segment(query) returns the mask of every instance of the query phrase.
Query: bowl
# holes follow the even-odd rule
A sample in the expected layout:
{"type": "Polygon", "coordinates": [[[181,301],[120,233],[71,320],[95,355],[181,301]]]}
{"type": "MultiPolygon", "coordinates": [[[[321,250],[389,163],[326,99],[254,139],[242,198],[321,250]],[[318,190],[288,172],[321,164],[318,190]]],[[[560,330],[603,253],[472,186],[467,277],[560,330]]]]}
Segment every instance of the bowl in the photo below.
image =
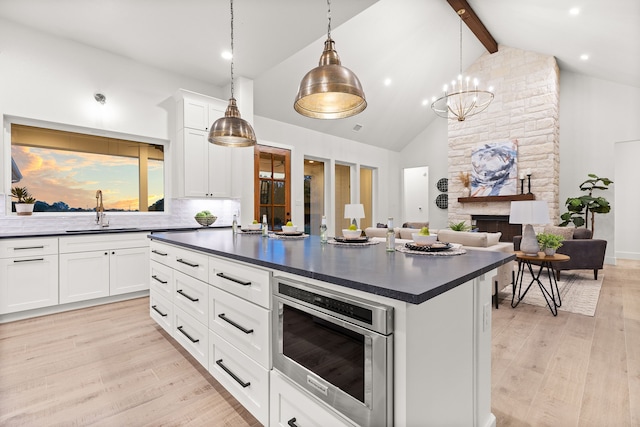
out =
{"type": "Polygon", "coordinates": [[[217,217],[213,215],[209,215],[211,216],[199,216],[201,217],[196,216],[195,219],[200,225],[207,227],[211,225],[216,221],[217,217]]]}
{"type": "Polygon", "coordinates": [[[361,229],[353,230],[347,229],[343,229],[342,231],[344,238],[349,239],[353,239],[361,237],[362,230],[361,229]]]}
{"type": "Polygon", "coordinates": [[[437,240],[437,236],[435,235],[421,235],[418,233],[412,233],[412,238],[416,245],[421,245],[428,246],[434,244],[437,240]]]}
{"type": "Polygon", "coordinates": [[[293,233],[297,232],[297,226],[288,226],[284,225],[286,226],[282,226],[282,231],[285,233],[293,233]]]}
{"type": "Polygon", "coordinates": [[[251,230],[260,230],[262,225],[259,223],[251,223],[246,226],[246,229],[251,230]]]}

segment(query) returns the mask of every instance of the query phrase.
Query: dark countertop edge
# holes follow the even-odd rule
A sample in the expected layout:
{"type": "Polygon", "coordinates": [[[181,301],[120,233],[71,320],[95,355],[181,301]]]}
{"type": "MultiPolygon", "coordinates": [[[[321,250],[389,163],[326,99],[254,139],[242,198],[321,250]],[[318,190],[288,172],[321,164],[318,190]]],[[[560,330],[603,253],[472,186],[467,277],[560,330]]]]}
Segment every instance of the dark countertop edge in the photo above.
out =
{"type": "Polygon", "coordinates": [[[38,238],[39,237],[60,237],[79,236],[97,234],[103,234],[107,235],[125,233],[135,233],[148,232],[152,233],[163,232],[183,232],[209,230],[226,228],[230,228],[230,226],[212,227],[130,227],[119,229],[117,226],[112,229],[106,228],[105,230],[91,229],[79,229],[68,232],[67,230],[53,231],[41,231],[27,232],[18,234],[10,233],[0,233],[0,239],[38,238]]]}
{"type": "Polygon", "coordinates": [[[257,259],[189,244],[181,242],[177,242],[167,237],[149,235],[150,239],[160,241],[177,246],[183,247],[214,255],[249,263],[255,265],[264,267],[338,285],[368,293],[406,302],[414,304],[419,304],[424,302],[448,291],[472,279],[490,271],[500,266],[516,259],[514,254],[504,254],[509,256],[499,261],[490,264],[465,276],[462,276],[443,285],[420,294],[414,294],[403,292],[396,290],[391,290],[372,285],[320,273],[316,273],[301,269],[264,261],[257,259]]]}

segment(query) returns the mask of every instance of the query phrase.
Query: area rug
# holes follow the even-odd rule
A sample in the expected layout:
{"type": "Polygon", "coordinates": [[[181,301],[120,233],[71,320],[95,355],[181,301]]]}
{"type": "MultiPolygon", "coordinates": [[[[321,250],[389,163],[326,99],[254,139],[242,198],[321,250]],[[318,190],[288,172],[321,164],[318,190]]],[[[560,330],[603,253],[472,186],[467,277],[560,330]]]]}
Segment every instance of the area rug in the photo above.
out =
{"type": "MultiPolygon", "coordinates": [[[[561,275],[561,279],[558,283],[558,287],[561,295],[562,305],[558,310],[590,316],[594,316],[595,314],[603,279],[603,272],[599,270],[598,279],[593,280],[593,270],[577,271],[562,271],[561,275]]],[[[547,304],[538,285],[534,283],[529,290],[524,298],[521,302],[532,305],[547,307],[547,304]]],[[[499,298],[503,304],[510,304],[512,295],[512,286],[508,284],[499,294],[499,298]]],[[[528,284],[531,279],[529,272],[525,270],[524,279],[524,287],[528,284]]],[[[543,272],[543,284],[548,287],[548,276],[543,272]]]]}

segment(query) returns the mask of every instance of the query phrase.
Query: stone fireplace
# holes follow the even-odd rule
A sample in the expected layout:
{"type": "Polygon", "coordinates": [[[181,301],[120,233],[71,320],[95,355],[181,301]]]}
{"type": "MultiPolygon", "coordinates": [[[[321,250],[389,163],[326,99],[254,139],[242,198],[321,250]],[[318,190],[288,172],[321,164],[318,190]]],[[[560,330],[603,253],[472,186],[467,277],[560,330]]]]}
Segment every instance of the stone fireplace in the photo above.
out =
{"type": "MultiPolygon", "coordinates": [[[[511,197],[498,196],[465,198],[463,192],[463,187],[458,174],[471,172],[471,155],[473,150],[481,144],[515,140],[517,147],[517,162],[518,174],[527,169],[531,169],[531,199],[548,201],[550,221],[557,224],[559,215],[559,70],[554,57],[512,48],[501,45],[495,54],[484,53],[465,73],[472,76],[477,76],[484,86],[493,86],[495,97],[492,103],[485,111],[462,122],[448,121],[449,222],[480,220],[483,225],[489,227],[492,221],[505,228],[502,239],[507,241],[510,234],[517,228],[519,232],[521,226],[508,224],[511,197]],[[485,223],[485,218],[501,218],[501,220],[490,219],[485,223]]],[[[520,184],[518,180],[518,193],[520,193],[520,184]]],[[[527,193],[526,181],[523,187],[527,193]]]]}

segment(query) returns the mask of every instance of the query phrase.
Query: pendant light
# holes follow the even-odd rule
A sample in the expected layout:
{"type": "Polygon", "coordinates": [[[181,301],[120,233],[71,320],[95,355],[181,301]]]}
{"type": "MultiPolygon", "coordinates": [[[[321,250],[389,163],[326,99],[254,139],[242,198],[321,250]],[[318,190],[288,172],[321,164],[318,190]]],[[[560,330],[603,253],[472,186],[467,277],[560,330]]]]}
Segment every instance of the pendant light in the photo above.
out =
{"type": "Polygon", "coordinates": [[[324,50],[320,58],[319,66],[308,72],[301,81],[293,108],[299,113],[307,117],[322,119],[334,119],[350,117],[361,112],[366,108],[367,104],[361,84],[357,76],[350,70],[342,66],[338,55],[335,49],[335,44],[331,37],[331,9],[330,0],[327,0],[328,10],[328,30],[327,39],[324,44],[324,50]]]}
{"type": "Polygon", "coordinates": [[[217,120],[211,126],[208,137],[208,142],[218,145],[230,147],[246,147],[256,145],[256,140],[255,133],[251,125],[246,121],[242,119],[234,97],[234,45],[233,41],[234,37],[234,25],[233,0],[230,1],[231,19],[231,97],[224,117],[217,120]]]}

